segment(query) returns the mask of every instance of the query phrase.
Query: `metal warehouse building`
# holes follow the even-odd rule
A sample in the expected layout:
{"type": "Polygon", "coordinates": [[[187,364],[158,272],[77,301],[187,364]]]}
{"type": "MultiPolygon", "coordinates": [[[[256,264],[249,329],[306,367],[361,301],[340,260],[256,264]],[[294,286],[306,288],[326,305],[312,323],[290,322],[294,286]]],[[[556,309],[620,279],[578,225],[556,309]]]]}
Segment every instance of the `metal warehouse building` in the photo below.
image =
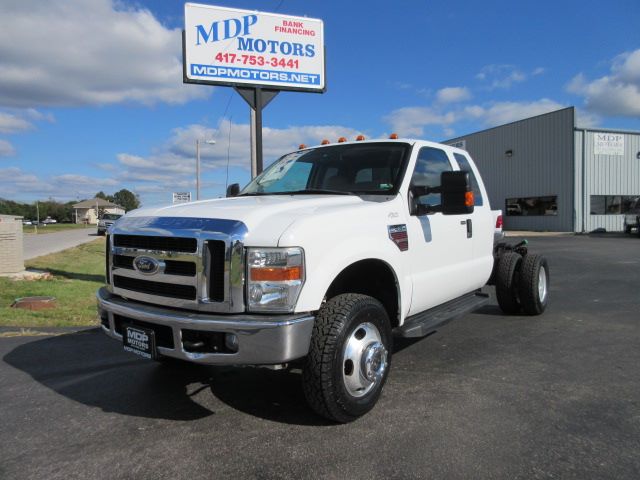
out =
{"type": "Polygon", "coordinates": [[[609,231],[622,231],[624,214],[640,194],[640,132],[582,128],[576,127],[574,106],[560,110],[445,141],[444,143],[468,150],[479,167],[487,188],[492,207],[503,209],[505,229],[512,230],[561,231],[588,232],[601,227],[609,231]]]}

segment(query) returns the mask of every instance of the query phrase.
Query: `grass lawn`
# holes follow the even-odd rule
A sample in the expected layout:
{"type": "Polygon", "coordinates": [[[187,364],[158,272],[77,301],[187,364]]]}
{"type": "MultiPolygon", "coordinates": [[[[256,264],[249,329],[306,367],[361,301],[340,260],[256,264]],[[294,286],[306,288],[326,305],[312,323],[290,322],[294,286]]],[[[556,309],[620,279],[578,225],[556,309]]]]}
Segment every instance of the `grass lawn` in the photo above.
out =
{"type": "Polygon", "coordinates": [[[95,294],[98,288],[104,284],[104,237],[92,242],[60,252],[35,258],[26,262],[27,268],[35,268],[53,273],[53,280],[15,281],[0,277],[0,325],[22,327],[79,326],[98,325],[95,294]],[[27,296],[53,296],[57,298],[58,308],[38,311],[10,308],[11,303],[17,298],[27,296]]]}
{"type": "MultiPolygon", "coordinates": [[[[37,234],[44,234],[57,232],[65,230],[76,229],[90,229],[97,230],[96,225],[74,224],[49,224],[45,226],[38,224],[37,230],[37,234]]],[[[31,234],[36,233],[35,225],[23,225],[23,233],[27,234],[31,234]]]]}

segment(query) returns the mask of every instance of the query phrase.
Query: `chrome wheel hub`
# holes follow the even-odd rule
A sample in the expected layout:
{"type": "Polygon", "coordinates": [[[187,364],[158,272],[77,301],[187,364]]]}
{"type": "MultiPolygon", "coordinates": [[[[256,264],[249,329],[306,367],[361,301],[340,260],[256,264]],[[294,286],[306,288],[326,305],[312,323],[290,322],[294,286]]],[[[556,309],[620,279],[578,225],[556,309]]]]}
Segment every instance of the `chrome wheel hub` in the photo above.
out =
{"type": "Polygon", "coordinates": [[[374,388],[383,378],[388,365],[388,352],[382,341],[380,333],[376,326],[367,322],[356,327],[349,337],[345,345],[343,355],[343,380],[348,393],[355,397],[362,397],[374,388]]]}
{"type": "Polygon", "coordinates": [[[547,280],[545,268],[541,267],[539,271],[538,280],[538,293],[540,302],[544,304],[547,294],[547,280]]]}

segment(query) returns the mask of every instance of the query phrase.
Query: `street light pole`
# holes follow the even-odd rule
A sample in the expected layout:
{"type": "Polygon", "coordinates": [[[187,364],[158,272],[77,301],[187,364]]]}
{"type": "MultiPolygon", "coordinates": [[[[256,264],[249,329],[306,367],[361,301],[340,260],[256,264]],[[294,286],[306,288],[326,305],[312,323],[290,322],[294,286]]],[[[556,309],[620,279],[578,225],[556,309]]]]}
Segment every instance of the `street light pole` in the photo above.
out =
{"type": "MultiPolygon", "coordinates": [[[[196,200],[200,200],[200,139],[196,139],[196,200]]],[[[213,145],[217,142],[214,140],[205,140],[204,143],[213,145]]]]}
{"type": "Polygon", "coordinates": [[[199,139],[197,139],[196,142],[196,200],[200,200],[200,156],[199,139]]]}

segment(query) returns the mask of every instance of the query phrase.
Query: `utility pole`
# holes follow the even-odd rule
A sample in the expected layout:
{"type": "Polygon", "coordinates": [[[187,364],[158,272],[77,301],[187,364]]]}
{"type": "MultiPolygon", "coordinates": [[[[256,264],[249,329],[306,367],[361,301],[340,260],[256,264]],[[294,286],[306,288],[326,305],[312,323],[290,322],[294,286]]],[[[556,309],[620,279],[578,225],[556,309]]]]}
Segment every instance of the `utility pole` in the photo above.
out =
{"type": "Polygon", "coordinates": [[[37,234],[37,230],[39,222],[39,204],[37,200],[36,201],[37,217],[35,229],[35,233],[37,234]]]}
{"type": "MultiPolygon", "coordinates": [[[[196,139],[196,200],[200,200],[200,139],[196,139]]],[[[217,142],[214,140],[204,140],[204,143],[213,145],[217,142]]]]}
{"type": "Polygon", "coordinates": [[[199,139],[196,139],[196,200],[200,200],[200,154],[199,139]]]}

